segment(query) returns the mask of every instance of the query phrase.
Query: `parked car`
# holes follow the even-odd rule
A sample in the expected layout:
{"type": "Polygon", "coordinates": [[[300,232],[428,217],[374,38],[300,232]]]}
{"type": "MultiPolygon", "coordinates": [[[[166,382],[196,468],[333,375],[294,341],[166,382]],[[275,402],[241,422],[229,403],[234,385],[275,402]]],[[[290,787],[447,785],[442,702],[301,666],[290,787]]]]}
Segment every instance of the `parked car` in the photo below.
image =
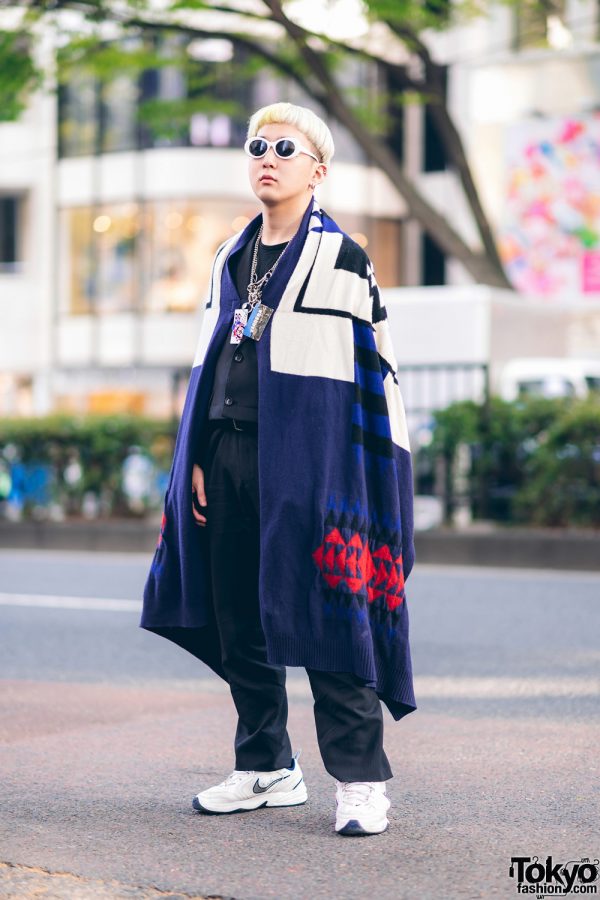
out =
{"type": "Polygon", "coordinates": [[[583,398],[593,391],[600,391],[600,359],[554,358],[541,357],[539,358],[515,358],[504,365],[499,378],[499,392],[501,397],[509,402],[524,394],[548,397],[574,397],[583,398]]]}

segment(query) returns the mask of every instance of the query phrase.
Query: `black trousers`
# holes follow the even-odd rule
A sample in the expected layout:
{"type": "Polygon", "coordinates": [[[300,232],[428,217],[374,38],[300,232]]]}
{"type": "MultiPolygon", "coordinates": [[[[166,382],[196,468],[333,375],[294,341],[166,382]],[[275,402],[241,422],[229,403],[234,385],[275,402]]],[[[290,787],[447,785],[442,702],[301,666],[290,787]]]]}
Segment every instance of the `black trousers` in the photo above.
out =
{"type": "MultiPolygon", "coordinates": [[[[264,634],[260,618],[258,583],[259,565],[259,513],[258,444],[255,430],[236,431],[232,422],[228,425],[210,423],[210,432],[203,458],[207,506],[201,509],[207,520],[206,526],[209,541],[215,617],[220,637],[222,660],[238,715],[238,723],[235,738],[235,769],[270,771],[291,765],[292,750],[287,730],[286,668],[268,663],[264,634]]],[[[339,781],[385,781],[393,776],[383,747],[383,720],[381,704],[376,692],[351,673],[333,673],[307,669],[314,700],[315,723],[320,751],[326,770],[339,781]]]]}

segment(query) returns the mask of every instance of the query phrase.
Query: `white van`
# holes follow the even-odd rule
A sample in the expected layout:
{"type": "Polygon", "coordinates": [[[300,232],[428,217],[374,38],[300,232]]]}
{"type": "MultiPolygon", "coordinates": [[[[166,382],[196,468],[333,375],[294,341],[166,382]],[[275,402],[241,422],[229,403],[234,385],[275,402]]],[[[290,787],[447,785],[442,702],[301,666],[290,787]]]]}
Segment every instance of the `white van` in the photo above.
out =
{"type": "Polygon", "coordinates": [[[585,397],[592,391],[600,391],[600,359],[554,358],[515,358],[504,365],[499,378],[499,393],[503,399],[510,402],[522,395],[534,395],[546,397],[585,397]]]}

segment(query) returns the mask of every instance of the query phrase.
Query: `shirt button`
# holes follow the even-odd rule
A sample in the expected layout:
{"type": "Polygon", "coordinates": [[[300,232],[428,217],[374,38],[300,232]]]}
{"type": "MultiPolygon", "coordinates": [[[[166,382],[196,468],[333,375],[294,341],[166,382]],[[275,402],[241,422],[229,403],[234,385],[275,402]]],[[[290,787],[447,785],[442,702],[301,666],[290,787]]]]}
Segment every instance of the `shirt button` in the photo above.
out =
{"type": "Polygon", "coordinates": [[[240,362],[243,358],[242,354],[238,352],[234,355],[234,359],[236,362],[240,362]]]}
{"type": "Polygon", "coordinates": [[[225,405],[230,406],[234,403],[233,399],[229,397],[226,397],[225,400],[225,405]]]}

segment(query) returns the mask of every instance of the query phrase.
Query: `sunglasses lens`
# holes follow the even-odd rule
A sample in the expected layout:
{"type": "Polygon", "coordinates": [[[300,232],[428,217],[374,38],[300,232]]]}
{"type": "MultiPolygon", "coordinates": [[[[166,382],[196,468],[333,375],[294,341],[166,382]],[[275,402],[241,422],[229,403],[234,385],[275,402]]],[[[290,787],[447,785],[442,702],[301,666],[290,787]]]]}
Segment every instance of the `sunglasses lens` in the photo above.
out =
{"type": "Polygon", "coordinates": [[[282,139],[277,141],[275,149],[278,156],[282,158],[288,158],[292,156],[296,150],[296,146],[293,140],[287,139],[282,139]]]}
{"type": "Polygon", "coordinates": [[[267,150],[267,144],[265,140],[261,139],[255,139],[250,142],[249,147],[249,151],[252,156],[259,157],[263,156],[267,150]]]}

